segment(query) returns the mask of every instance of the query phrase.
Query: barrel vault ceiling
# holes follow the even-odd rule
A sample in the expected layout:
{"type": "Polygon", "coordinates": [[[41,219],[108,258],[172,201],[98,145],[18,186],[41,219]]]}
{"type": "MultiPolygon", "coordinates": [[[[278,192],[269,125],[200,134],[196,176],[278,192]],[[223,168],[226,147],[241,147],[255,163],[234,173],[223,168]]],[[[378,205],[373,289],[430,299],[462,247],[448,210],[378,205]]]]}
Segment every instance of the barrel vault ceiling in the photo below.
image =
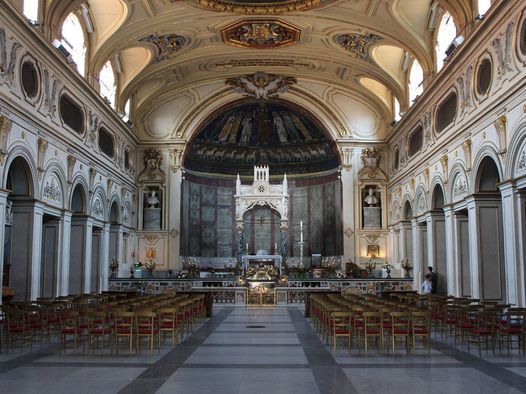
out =
{"type": "MultiPolygon", "coordinates": [[[[426,75],[433,72],[433,33],[426,28],[432,0],[114,0],[86,0],[96,30],[89,37],[88,79],[96,76],[106,61],[118,57],[123,69],[119,75],[117,107],[121,108],[130,97],[133,104],[132,118],[137,135],[145,142],[186,140],[203,120],[218,108],[243,97],[226,84],[225,80],[261,71],[296,78],[297,83],[280,97],[310,109],[325,123],[336,138],[369,141],[381,141],[387,136],[392,118],[392,96],[397,97],[403,109],[407,107],[406,76],[401,67],[404,51],[420,61],[426,75]]],[[[47,25],[57,27],[70,11],[78,7],[82,2],[77,0],[51,0],[46,3],[47,25]]],[[[454,1],[453,11],[466,12],[462,1],[454,1]]]]}

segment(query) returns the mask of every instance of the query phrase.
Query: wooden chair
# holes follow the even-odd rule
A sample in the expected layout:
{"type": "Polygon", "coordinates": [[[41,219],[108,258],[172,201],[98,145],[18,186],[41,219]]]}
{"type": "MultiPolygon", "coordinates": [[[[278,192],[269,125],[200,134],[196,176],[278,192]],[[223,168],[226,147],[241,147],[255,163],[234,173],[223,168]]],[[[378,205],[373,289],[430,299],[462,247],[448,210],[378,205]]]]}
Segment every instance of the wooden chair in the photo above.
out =
{"type": "Polygon", "coordinates": [[[337,342],[338,337],[342,337],[347,339],[347,346],[350,351],[351,345],[352,328],[351,323],[351,313],[347,312],[332,312],[330,316],[332,329],[331,335],[333,352],[337,351],[336,350],[337,342]]]}
{"type": "Polygon", "coordinates": [[[98,345],[100,342],[100,349],[103,351],[106,340],[111,345],[111,340],[112,330],[111,323],[109,317],[106,312],[102,311],[95,311],[87,314],[88,324],[88,341],[89,345],[88,348],[91,349],[98,347],[93,344],[98,345]]]}
{"type": "Polygon", "coordinates": [[[129,353],[131,353],[133,346],[133,342],[135,337],[136,323],[136,316],[134,312],[122,312],[118,311],[113,314],[113,340],[115,344],[116,353],[118,354],[119,350],[119,338],[125,338],[128,342],[129,353]]]}
{"type": "Polygon", "coordinates": [[[147,311],[138,311],[136,314],[136,323],[137,327],[136,336],[137,346],[137,350],[140,351],[141,338],[146,337],[148,341],[150,352],[152,351],[156,341],[158,349],[160,349],[160,332],[157,315],[155,312],[147,311]]]}
{"type": "Polygon", "coordinates": [[[357,325],[358,337],[360,341],[363,338],[366,358],[368,354],[368,348],[370,339],[375,339],[377,343],[378,350],[381,352],[383,348],[383,340],[382,317],[379,312],[363,312],[363,326],[357,325]]]}
{"type": "Polygon", "coordinates": [[[431,325],[430,312],[421,311],[419,312],[411,312],[411,327],[412,345],[413,352],[416,351],[416,343],[418,337],[422,337],[422,339],[427,345],[428,355],[430,355],[430,339],[431,325]]]}
{"type": "Polygon", "coordinates": [[[395,353],[397,339],[403,339],[405,346],[407,355],[409,352],[409,347],[411,330],[410,321],[410,316],[409,312],[390,312],[391,320],[391,330],[390,332],[392,348],[392,354],[394,357],[395,353]]]}
{"type": "Polygon", "coordinates": [[[82,342],[83,336],[83,329],[79,325],[79,312],[71,310],[66,310],[61,312],[59,317],[60,321],[60,335],[61,351],[65,351],[67,348],[67,341],[70,336],[73,340],[73,348],[76,349],[79,342],[82,342]]]}
{"type": "Polygon", "coordinates": [[[513,346],[513,338],[516,338],[517,346],[519,353],[525,353],[525,344],[526,322],[526,310],[508,310],[505,315],[505,319],[501,321],[498,331],[499,341],[499,345],[505,340],[508,353],[508,356],[513,346]]]}
{"type": "Polygon", "coordinates": [[[172,344],[175,345],[182,339],[181,326],[180,322],[177,319],[177,308],[162,308],[158,310],[159,324],[160,333],[164,340],[166,339],[166,335],[170,333],[172,340],[172,344]]]}
{"type": "Polygon", "coordinates": [[[486,351],[488,351],[490,344],[494,356],[495,354],[496,321],[495,313],[486,311],[480,311],[476,319],[475,326],[468,331],[468,353],[470,350],[470,344],[473,343],[479,348],[479,357],[481,357],[482,344],[484,343],[486,351]]]}

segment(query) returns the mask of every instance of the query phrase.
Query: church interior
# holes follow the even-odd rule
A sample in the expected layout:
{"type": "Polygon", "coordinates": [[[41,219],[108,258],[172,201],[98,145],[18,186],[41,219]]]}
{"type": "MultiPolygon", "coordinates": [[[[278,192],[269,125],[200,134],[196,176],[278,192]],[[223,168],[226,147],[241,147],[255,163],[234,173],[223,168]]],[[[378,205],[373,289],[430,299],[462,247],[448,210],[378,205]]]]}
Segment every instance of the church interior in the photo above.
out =
{"type": "Polygon", "coordinates": [[[0,393],[408,393],[517,393],[526,391],[526,3],[517,0],[0,0],[0,246],[0,283],[0,393]]]}

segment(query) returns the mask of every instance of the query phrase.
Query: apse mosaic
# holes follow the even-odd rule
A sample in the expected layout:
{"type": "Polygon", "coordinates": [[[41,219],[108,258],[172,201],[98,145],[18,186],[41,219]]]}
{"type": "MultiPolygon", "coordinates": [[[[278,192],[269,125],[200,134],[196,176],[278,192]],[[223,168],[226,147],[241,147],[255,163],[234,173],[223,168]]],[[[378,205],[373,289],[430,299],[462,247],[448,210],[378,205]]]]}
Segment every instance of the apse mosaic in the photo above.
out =
{"type": "Polygon", "coordinates": [[[302,112],[281,102],[273,101],[244,101],[243,103],[222,111],[210,120],[197,135],[190,145],[185,157],[185,167],[195,171],[211,173],[240,174],[252,174],[254,165],[268,164],[273,174],[290,173],[302,174],[329,170],[338,167],[339,161],[334,144],[328,140],[323,131],[311,118],[302,112]]]}

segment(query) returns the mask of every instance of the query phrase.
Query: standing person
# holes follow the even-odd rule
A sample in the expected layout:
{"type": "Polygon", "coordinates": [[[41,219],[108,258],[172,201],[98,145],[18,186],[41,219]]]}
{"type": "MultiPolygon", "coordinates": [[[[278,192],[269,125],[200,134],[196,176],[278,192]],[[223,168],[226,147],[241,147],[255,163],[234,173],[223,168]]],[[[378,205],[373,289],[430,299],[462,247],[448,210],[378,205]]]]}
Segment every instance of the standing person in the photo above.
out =
{"type": "Polygon", "coordinates": [[[425,277],[425,279],[421,286],[423,294],[428,294],[432,293],[432,287],[431,276],[430,274],[426,274],[425,277]]]}
{"type": "Polygon", "coordinates": [[[434,294],[437,293],[437,285],[438,275],[434,272],[433,271],[433,267],[429,266],[428,267],[428,275],[430,275],[432,287],[432,291],[430,291],[434,294]]]}

